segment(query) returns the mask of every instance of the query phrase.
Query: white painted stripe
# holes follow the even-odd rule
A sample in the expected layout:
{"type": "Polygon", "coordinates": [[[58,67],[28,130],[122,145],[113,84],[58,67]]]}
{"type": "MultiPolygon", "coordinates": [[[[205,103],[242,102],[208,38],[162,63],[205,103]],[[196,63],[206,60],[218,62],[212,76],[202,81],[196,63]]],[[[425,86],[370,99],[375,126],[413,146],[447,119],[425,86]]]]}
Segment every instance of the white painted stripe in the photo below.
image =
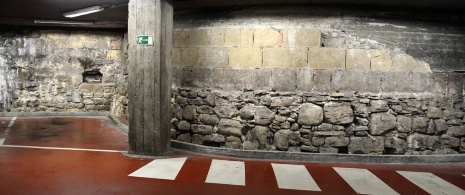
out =
{"type": "Polygon", "coordinates": [[[97,152],[101,152],[118,153],[125,152],[127,151],[109,150],[89,149],[77,148],[67,148],[49,147],[29,146],[11,145],[0,145],[0,147],[9,148],[19,148],[34,149],[38,149],[55,150],[59,150],[76,151],[84,151],[97,152]]]}
{"type": "Polygon", "coordinates": [[[17,118],[18,117],[13,117],[8,126],[8,128],[11,128],[14,124],[17,118]]]}
{"type": "Polygon", "coordinates": [[[334,170],[359,194],[378,194],[382,195],[393,194],[399,194],[391,188],[367,169],[349,168],[336,168],[335,166],[334,170]]]}
{"type": "Polygon", "coordinates": [[[272,162],[272,166],[277,182],[279,188],[284,189],[304,190],[311,191],[321,191],[321,190],[312,177],[304,165],[299,165],[277,164],[273,164],[272,162]]]}
{"type": "Polygon", "coordinates": [[[431,194],[444,194],[453,195],[458,194],[462,195],[465,194],[465,191],[442,179],[431,173],[423,172],[415,172],[401,171],[397,171],[398,173],[413,183],[427,192],[431,194]]]}
{"type": "Polygon", "coordinates": [[[5,138],[0,138],[0,145],[3,145],[5,141],[5,138]]]}
{"type": "Polygon", "coordinates": [[[175,179],[180,171],[184,164],[187,159],[187,157],[183,158],[160,159],[158,159],[153,161],[143,167],[132,173],[128,176],[134,177],[151,178],[156,179],[175,180],[175,179]]]}
{"type": "Polygon", "coordinates": [[[245,186],[245,166],[244,162],[236,161],[216,160],[212,160],[211,166],[207,176],[206,183],[224,184],[245,186]]]}

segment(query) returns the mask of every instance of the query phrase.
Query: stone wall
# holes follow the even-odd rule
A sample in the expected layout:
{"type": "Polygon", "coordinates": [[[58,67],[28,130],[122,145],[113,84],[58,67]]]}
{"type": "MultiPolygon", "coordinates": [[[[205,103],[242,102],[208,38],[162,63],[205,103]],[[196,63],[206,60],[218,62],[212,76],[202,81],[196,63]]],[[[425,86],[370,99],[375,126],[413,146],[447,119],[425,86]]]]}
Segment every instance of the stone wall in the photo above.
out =
{"type": "Polygon", "coordinates": [[[422,13],[379,11],[364,11],[335,8],[313,7],[250,7],[207,12],[197,11],[176,12],[175,17],[173,60],[174,82],[172,112],[172,139],[202,145],[250,150],[273,150],[295,152],[367,154],[448,154],[465,153],[464,99],[463,68],[465,45],[454,41],[464,39],[463,17],[438,13],[422,13]]]}
{"type": "Polygon", "coordinates": [[[10,27],[4,27],[0,32],[0,87],[1,91],[0,100],[0,111],[15,112],[62,111],[110,111],[118,81],[124,80],[125,75],[124,66],[121,60],[123,36],[123,32],[99,31],[81,31],[77,30],[22,29],[10,27]]]}

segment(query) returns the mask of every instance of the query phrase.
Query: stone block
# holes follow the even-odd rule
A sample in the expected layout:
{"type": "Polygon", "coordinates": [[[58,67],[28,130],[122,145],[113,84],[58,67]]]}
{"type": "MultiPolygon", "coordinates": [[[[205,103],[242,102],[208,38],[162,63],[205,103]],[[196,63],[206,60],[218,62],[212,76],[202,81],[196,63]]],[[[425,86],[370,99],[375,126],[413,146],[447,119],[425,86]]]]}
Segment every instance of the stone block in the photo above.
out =
{"type": "Polygon", "coordinates": [[[394,54],[393,61],[393,68],[392,70],[396,72],[407,72],[412,71],[416,68],[417,64],[416,60],[411,56],[407,54],[403,53],[396,53],[398,54],[394,54]]]}
{"type": "Polygon", "coordinates": [[[391,58],[390,51],[375,50],[371,50],[370,52],[371,56],[370,66],[371,70],[376,71],[380,71],[385,72],[392,71],[392,69],[393,63],[391,58]]]}
{"type": "Polygon", "coordinates": [[[382,83],[382,72],[376,71],[370,71],[365,73],[366,78],[365,76],[366,83],[363,87],[362,85],[363,91],[375,93],[379,93],[381,89],[382,83]]]}
{"type": "Polygon", "coordinates": [[[412,79],[412,73],[410,72],[395,72],[394,78],[395,80],[394,87],[394,91],[397,92],[411,92],[412,90],[412,85],[411,87],[412,79]]]}
{"type": "Polygon", "coordinates": [[[297,79],[296,78],[297,74],[296,73],[297,71],[293,69],[272,69],[271,83],[271,87],[273,90],[280,91],[286,91],[288,92],[295,91],[297,87],[296,84],[297,79]]]}
{"type": "Polygon", "coordinates": [[[252,29],[241,29],[240,33],[240,46],[243,47],[253,47],[254,41],[254,30],[252,29]]]}
{"type": "Polygon", "coordinates": [[[200,48],[183,48],[181,51],[181,62],[182,66],[196,66],[199,64],[200,48]]]}
{"type": "Polygon", "coordinates": [[[441,108],[431,106],[427,108],[427,118],[432,119],[439,119],[443,117],[443,112],[441,108]]]}
{"type": "Polygon", "coordinates": [[[352,49],[348,49],[346,52],[346,70],[370,70],[370,66],[371,60],[370,50],[352,49]]]}
{"type": "Polygon", "coordinates": [[[316,29],[286,29],[284,30],[283,31],[283,47],[320,47],[321,43],[321,31],[316,29]]]}
{"type": "Polygon", "coordinates": [[[269,89],[271,85],[272,70],[270,69],[255,69],[251,70],[248,70],[252,72],[252,79],[251,77],[252,83],[252,88],[255,89],[269,89]]]}
{"type": "Polygon", "coordinates": [[[334,71],[328,70],[314,70],[313,73],[313,89],[316,91],[322,92],[326,92],[330,91],[331,87],[331,82],[332,72],[334,71]]]}
{"type": "Polygon", "coordinates": [[[396,73],[394,72],[384,72],[382,73],[381,86],[381,92],[385,92],[389,93],[390,92],[394,92],[397,90],[395,85],[396,81],[396,73]]]}
{"type": "Polygon", "coordinates": [[[396,129],[397,125],[396,118],[395,116],[389,113],[378,113],[374,114],[371,114],[369,119],[370,123],[369,126],[371,136],[372,135],[384,135],[384,134],[396,129]]]}
{"type": "Polygon", "coordinates": [[[181,71],[180,80],[181,78],[181,85],[187,87],[201,87],[205,86],[205,71],[204,69],[194,68],[183,68],[181,71]]]}
{"type": "Polygon", "coordinates": [[[192,124],[191,127],[192,131],[194,134],[209,135],[213,133],[213,127],[208,125],[202,125],[192,124]]]}
{"type": "Polygon", "coordinates": [[[189,45],[189,31],[179,30],[181,31],[174,31],[173,34],[173,46],[176,47],[188,47],[189,45]]]}
{"type": "Polygon", "coordinates": [[[412,92],[425,92],[428,84],[428,74],[426,73],[420,73],[416,72],[412,74],[412,82],[411,87],[412,85],[412,92]]]}
{"type": "Polygon", "coordinates": [[[240,68],[258,68],[262,67],[262,50],[259,48],[230,48],[229,51],[229,64],[231,67],[240,68]]]}
{"type": "Polygon", "coordinates": [[[332,70],[331,88],[332,90],[341,91],[345,91],[349,90],[354,91],[361,91],[365,90],[367,84],[366,83],[366,76],[364,76],[368,73],[364,71],[350,71],[338,70],[334,70],[333,72],[332,70]]]}
{"type": "Polygon", "coordinates": [[[310,48],[308,54],[308,60],[309,68],[314,69],[345,69],[345,60],[346,52],[344,49],[328,48],[310,48]]]}
{"type": "Polygon", "coordinates": [[[227,119],[222,119],[219,121],[218,128],[218,133],[225,135],[229,135],[239,137],[243,136],[242,135],[242,126],[240,122],[238,121],[227,119]]]}
{"type": "Polygon", "coordinates": [[[397,118],[397,129],[399,132],[406,133],[410,132],[412,128],[412,119],[409,117],[402,115],[398,115],[397,118]]]}
{"type": "Polygon", "coordinates": [[[287,151],[289,148],[289,143],[290,135],[293,133],[289,130],[281,130],[277,132],[276,132],[274,136],[274,144],[278,150],[285,151],[287,151]]]}
{"type": "Polygon", "coordinates": [[[228,48],[222,48],[224,47],[219,48],[209,47],[205,47],[203,48],[199,48],[198,59],[198,64],[199,66],[210,67],[226,66],[229,64],[228,59],[229,55],[228,51],[229,52],[228,48]]]}
{"type": "Polygon", "coordinates": [[[282,34],[278,31],[274,29],[255,29],[254,32],[254,41],[253,46],[256,47],[280,47],[282,46],[283,38],[282,34]]]}
{"type": "Polygon", "coordinates": [[[429,75],[428,82],[427,91],[434,94],[446,94],[447,92],[447,74],[445,73],[434,73],[429,75]]]}
{"type": "Polygon", "coordinates": [[[299,114],[298,123],[302,125],[309,125],[313,126],[320,125],[323,121],[323,117],[324,117],[323,113],[323,109],[319,106],[310,103],[306,103],[301,106],[299,110],[299,114]]]}
{"type": "Polygon", "coordinates": [[[428,123],[428,119],[424,117],[414,117],[413,119],[412,126],[412,130],[415,132],[425,133],[427,130],[428,123]]]}
{"type": "Polygon", "coordinates": [[[220,47],[224,46],[224,30],[220,29],[198,29],[194,30],[190,30],[189,33],[189,47],[220,47]]]}
{"type": "Polygon", "coordinates": [[[224,46],[227,47],[237,47],[241,46],[241,29],[226,29],[225,32],[225,41],[224,46]]]}
{"type": "Polygon", "coordinates": [[[266,68],[306,68],[307,64],[307,48],[264,48],[263,51],[263,67],[266,68]]]}
{"type": "Polygon", "coordinates": [[[459,94],[463,94],[464,80],[464,74],[456,73],[448,73],[447,80],[447,94],[454,95],[459,94]]]}
{"type": "Polygon", "coordinates": [[[172,65],[176,66],[180,66],[182,63],[181,58],[182,54],[181,56],[182,51],[181,53],[182,50],[178,48],[173,48],[171,52],[172,60],[171,58],[172,62],[172,65]]]}
{"type": "Polygon", "coordinates": [[[301,69],[297,70],[296,69],[297,79],[296,77],[297,81],[297,90],[307,91],[311,91],[313,87],[313,70],[301,69]]]}
{"type": "Polygon", "coordinates": [[[327,137],[325,140],[325,145],[333,147],[345,147],[349,145],[350,139],[347,137],[339,136],[337,137],[327,137]]]}
{"type": "Polygon", "coordinates": [[[349,104],[339,103],[328,103],[326,104],[325,104],[323,109],[324,111],[324,117],[326,122],[333,124],[348,124],[353,122],[354,120],[354,116],[353,111],[350,105],[349,104]]]}

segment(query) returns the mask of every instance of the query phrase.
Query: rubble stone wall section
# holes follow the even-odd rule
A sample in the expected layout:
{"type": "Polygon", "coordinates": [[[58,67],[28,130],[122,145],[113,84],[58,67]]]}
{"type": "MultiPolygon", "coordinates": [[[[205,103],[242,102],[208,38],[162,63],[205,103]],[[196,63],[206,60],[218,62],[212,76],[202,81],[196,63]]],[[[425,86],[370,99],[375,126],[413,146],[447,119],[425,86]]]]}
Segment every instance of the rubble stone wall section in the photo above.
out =
{"type": "Polygon", "coordinates": [[[0,33],[0,85],[1,92],[0,101],[0,112],[34,112],[47,111],[51,112],[68,111],[72,112],[103,111],[110,111],[114,96],[117,91],[117,82],[124,82],[127,73],[122,62],[123,48],[123,32],[99,31],[54,30],[42,29],[20,29],[11,27],[2,29],[0,33]],[[85,76],[85,72],[90,72],[90,78],[85,76]]]}
{"type": "Polygon", "coordinates": [[[332,93],[310,92],[279,92],[263,90],[227,91],[198,88],[180,88],[174,91],[172,109],[172,139],[195,144],[219,147],[249,150],[263,150],[297,152],[325,153],[421,155],[440,154],[452,154],[465,153],[465,138],[464,113],[465,103],[462,95],[446,95],[391,93],[336,92],[332,93]]]}

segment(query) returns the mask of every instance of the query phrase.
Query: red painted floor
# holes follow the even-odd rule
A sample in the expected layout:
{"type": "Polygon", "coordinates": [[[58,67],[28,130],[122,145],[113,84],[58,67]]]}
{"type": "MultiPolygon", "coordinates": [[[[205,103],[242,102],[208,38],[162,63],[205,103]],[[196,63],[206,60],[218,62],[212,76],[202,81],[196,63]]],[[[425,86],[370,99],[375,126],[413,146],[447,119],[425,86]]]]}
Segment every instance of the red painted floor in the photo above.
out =
{"type": "MultiPolygon", "coordinates": [[[[127,150],[127,135],[116,128],[108,120],[101,118],[18,118],[15,122],[6,138],[4,146],[0,146],[0,194],[223,194],[325,194],[357,194],[354,190],[332,167],[339,167],[360,168],[368,170],[399,194],[429,194],[402,176],[395,171],[429,172],[460,188],[465,190],[465,163],[447,164],[374,164],[333,163],[278,162],[255,160],[226,158],[175,151],[170,157],[188,157],[175,180],[169,180],[129,177],[128,175],[154,160],[148,159],[129,158],[120,153],[113,150],[127,150]],[[271,163],[304,165],[320,188],[322,192],[279,189],[271,163]],[[224,160],[241,161],[245,163],[245,186],[205,183],[213,159],[224,160]],[[70,150],[69,148],[104,150],[112,150],[107,151],[70,150]],[[24,148],[16,148],[11,146],[27,146],[24,148]],[[39,148],[27,148],[31,146],[39,148]]],[[[10,118],[0,118],[0,134],[7,128],[10,118]]]]}

